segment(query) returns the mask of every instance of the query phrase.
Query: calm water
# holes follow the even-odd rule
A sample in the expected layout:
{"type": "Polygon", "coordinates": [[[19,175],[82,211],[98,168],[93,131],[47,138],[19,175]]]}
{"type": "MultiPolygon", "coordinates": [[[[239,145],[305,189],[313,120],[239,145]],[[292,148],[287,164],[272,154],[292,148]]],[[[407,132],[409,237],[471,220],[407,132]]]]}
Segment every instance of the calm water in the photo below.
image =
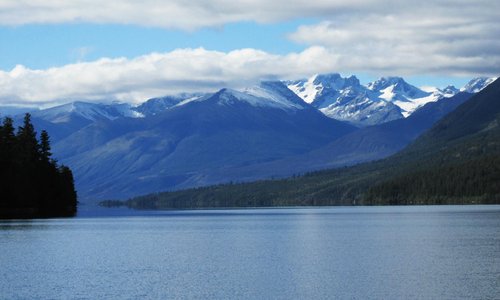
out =
{"type": "Polygon", "coordinates": [[[160,299],[164,298],[247,299],[401,299],[409,298],[430,299],[500,299],[500,206],[437,206],[431,207],[375,207],[209,211],[155,212],[148,215],[0,222],[0,299],[160,299]]]}

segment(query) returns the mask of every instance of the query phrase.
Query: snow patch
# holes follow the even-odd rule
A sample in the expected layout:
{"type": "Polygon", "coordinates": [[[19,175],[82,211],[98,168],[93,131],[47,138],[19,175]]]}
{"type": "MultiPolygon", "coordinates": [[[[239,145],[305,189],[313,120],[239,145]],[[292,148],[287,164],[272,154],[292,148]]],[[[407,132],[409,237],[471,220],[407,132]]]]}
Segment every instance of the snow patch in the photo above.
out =
{"type": "Polygon", "coordinates": [[[393,93],[394,85],[392,85],[384,89],[380,90],[380,94],[379,98],[381,98],[387,101],[390,101],[394,99],[395,95],[394,91],[393,93]]]}
{"type": "Polygon", "coordinates": [[[497,79],[497,77],[490,77],[492,78],[484,77],[477,77],[479,78],[475,78],[468,82],[465,86],[460,89],[461,92],[477,93],[479,92],[497,79]]]}
{"type": "Polygon", "coordinates": [[[231,104],[237,101],[245,102],[253,106],[258,107],[267,107],[290,110],[291,109],[301,109],[305,108],[297,103],[290,102],[290,100],[280,94],[268,89],[259,86],[245,89],[241,91],[230,89],[225,89],[219,93],[219,97],[218,104],[222,105],[231,104]]]}
{"type": "Polygon", "coordinates": [[[308,79],[307,81],[300,80],[289,84],[286,86],[307,103],[312,103],[316,98],[318,94],[322,91],[324,87],[321,83],[317,84],[315,82],[318,76],[317,74],[308,79]]]}

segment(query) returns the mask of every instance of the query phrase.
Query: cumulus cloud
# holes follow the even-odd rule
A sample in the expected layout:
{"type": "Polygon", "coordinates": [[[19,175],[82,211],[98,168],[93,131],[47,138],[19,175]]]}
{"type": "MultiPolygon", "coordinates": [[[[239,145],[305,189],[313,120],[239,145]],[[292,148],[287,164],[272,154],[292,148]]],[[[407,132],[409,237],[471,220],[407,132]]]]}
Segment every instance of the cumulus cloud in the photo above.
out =
{"type": "MultiPolygon", "coordinates": [[[[500,75],[500,17],[500,1],[482,0],[434,0],[425,2],[393,0],[380,1],[376,0],[297,0],[292,3],[287,0],[194,0],[190,1],[128,0],[75,0],[69,1],[47,0],[1,0],[0,5],[0,25],[13,25],[49,23],[66,23],[131,24],[171,29],[194,30],[204,27],[218,27],[228,23],[246,21],[269,23],[300,18],[319,19],[316,24],[303,25],[288,35],[289,39],[306,47],[303,52],[276,55],[255,49],[244,49],[228,52],[209,51],[204,49],[181,49],[166,53],[154,53],[134,58],[105,58],[91,62],[83,62],[42,70],[34,70],[19,66],[10,71],[0,71],[0,101],[23,103],[52,103],[73,100],[117,100],[131,102],[139,102],[153,96],[186,91],[206,91],[228,86],[235,87],[251,84],[259,80],[297,78],[323,72],[368,73],[375,75],[496,76],[500,75]]],[[[89,49],[81,48],[75,54],[84,58],[89,49]]]]}
{"type": "Polygon", "coordinates": [[[34,23],[56,23],[79,22],[125,24],[130,24],[168,28],[177,28],[191,30],[203,27],[216,27],[232,22],[246,21],[267,22],[275,22],[295,18],[324,16],[330,13],[375,8],[377,1],[373,0],[352,0],[347,4],[342,1],[320,0],[313,1],[303,0],[297,0],[292,2],[285,0],[242,0],[238,1],[230,0],[193,0],[189,1],[179,0],[162,1],[158,0],[109,0],[105,1],[95,0],[73,0],[69,1],[47,0],[1,0],[0,5],[0,24],[9,25],[16,25],[34,23]]]}
{"type": "Polygon", "coordinates": [[[151,97],[182,92],[211,91],[224,87],[238,88],[251,85],[261,80],[283,78],[292,78],[309,75],[311,71],[326,72],[336,68],[336,55],[321,47],[311,47],[301,52],[284,55],[275,55],[255,49],[244,49],[228,52],[210,51],[202,48],[194,49],[181,49],[165,53],[153,53],[132,59],[122,58],[105,58],[90,62],[82,62],[59,67],[40,70],[32,70],[20,65],[9,71],[0,71],[0,104],[57,104],[75,100],[98,101],[120,101],[134,103],[139,103],[151,97]]]}
{"type": "Polygon", "coordinates": [[[320,18],[362,20],[369,16],[402,16],[409,15],[418,16],[418,21],[440,22],[440,18],[454,17],[461,18],[466,22],[481,19],[498,19],[499,1],[483,0],[434,0],[422,2],[405,0],[314,0],[295,0],[291,2],[287,0],[236,0],[171,0],[167,1],[155,0],[109,0],[105,1],[95,0],[73,0],[69,1],[49,0],[1,0],[0,5],[0,25],[16,25],[38,23],[56,23],[83,22],[105,24],[130,24],[168,28],[195,29],[203,27],[220,26],[231,22],[250,21],[265,23],[300,18],[320,18]]]}
{"type": "Polygon", "coordinates": [[[307,45],[322,45],[338,55],[338,70],[369,71],[373,73],[386,73],[405,75],[423,74],[444,75],[484,75],[497,76],[500,72],[500,19],[498,15],[500,8],[500,1],[431,1],[424,4],[420,3],[392,6],[366,14],[345,14],[322,21],[317,24],[301,26],[288,37],[295,42],[307,45]]]}

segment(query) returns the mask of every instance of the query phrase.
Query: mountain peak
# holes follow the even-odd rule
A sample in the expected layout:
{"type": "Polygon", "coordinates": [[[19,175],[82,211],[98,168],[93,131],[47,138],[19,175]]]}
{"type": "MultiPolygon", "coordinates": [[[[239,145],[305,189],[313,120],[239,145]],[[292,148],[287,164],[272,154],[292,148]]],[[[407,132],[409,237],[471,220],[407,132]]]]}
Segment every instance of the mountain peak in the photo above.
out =
{"type": "Polygon", "coordinates": [[[291,90],[306,102],[311,104],[329,117],[339,120],[352,122],[358,126],[373,125],[375,119],[377,124],[389,121],[399,117],[406,117],[427,103],[436,101],[444,97],[451,97],[459,91],[454,87],[449,86],[442,90],[434,87],[419,88],[408,83],[401,76],[384,76],[366,86],[360,84],[359,80],[354,76],[344,78],[338,73],[316,74],[308,79],[286,82],[287,86],[291,90]],[[390,101],[393,105],[386,107],[390,101]],[[383,113],[390,117],[382,117],[383,113]]]}
{"type": "Polygon", "coordinates": [[[335,81],[343,79],[341,75],[338,73],[327,73],[325,74],[317,74],[311,77],[309,80],[311,80],[315,83],[318,84],[320,83],[335,82],[335,81]]]}
{"type": "Polygon", "coordinates": [[[441,90],[439,90],[443,93],[444,97],[450,97],[458,93],[460,90],[456,88],[456,87],[452,85],[448,85],[448,86],[441,90]]]}
{"type": "Polygon", "coordinates": [[[281,82],[273,82],[270,81],[266,82],[262,82],[260,85],[245,89],[241,91],[225,88],[220,90],[206,100],[216,101],[220,105],[233,105],[236,103],[246,103],[256,107],[263,107],[283,109],[287,110],[292,109],[304,109],[307,105],[300,98],[291,91],[281,82]]]}
{"type": "Polygon", "coordinates": [[[320,85],[325,88],[333,88],[338,90],[353,86],[361,86],[359,81],[353,74],[349,77],[345,78],[338,73],[329,73],[323,74],[315,75],[312,79],[313,84],[320,85]]]}
{"type": "Polygon", "coordinates": [[[492,77],[476,77],[478,78],[474,78],[468,82],[465,86],[460,89],[460,91],[465,92],[471,93],[475,93],[479,92],[487,86],[496,80],[498,78],[492,77]]]}
{"type": "Polygon", "coordinates": [[[381,91],[379,90],[385,89],[392,86],[394,90],[402,91],[409,90],[416,87],[414,87],[406,82],[402,77],[393,76],[389,76],[387,77],[382,77],[376,81],[372,82],[367,85],[368,89],[376,91],[381,91]]]}
{"type": "Polygon", "coordinates": [[[34,116],[44,119],[53,123],[65,123],[69,121],[73,115],[90,121],[94,121],[103,119],[112,120],[122,117],[144,117],[141,113],[134,111],[130,105],[123,103],[101,104],[92,103],[80,101],[73,102],[47,109],[34,112],[34,116]]]}
{"type": "Polygon", "coordinates": [[[323,74],[315,75],[307,80],[301,80],[288,83],[288,88],[298,95],[305,101],[318,109],[327,116],[334,119],[348,122],[357,126],[363,126],[372,125],[389,121],[402,117],[399,108],[378,98],[377,95],[362,85],[357,77],[353,75],[345,78],[338,73],[323,74]]]}
{"type": "Polygon", "coordinates": [[[368,84],[368,89],[379,95],[377,96],[384,100],[395,104],[401,108],[403,116],[407,117],[417,109],[427,103],[436,101],[442,97],[442,93],[436,88],[432,88],[433,91],[425,91],[406,82],[402,77],[391,76],[389,77],[383,77],[375,81],[368,84]]]}
{"type": "Polygon", "coordinates": [[[347,78],[342,77],[339,73],[328,73],[326,74],[316,74],[308,79],[296,80],[298,81],[285,82],[286,86],[304,101],[310,104],[317,99],[332,91],[339,91],[349,89],[357,91],[364,88],[361,85],[359,80],[353,75],[347,78]]]}

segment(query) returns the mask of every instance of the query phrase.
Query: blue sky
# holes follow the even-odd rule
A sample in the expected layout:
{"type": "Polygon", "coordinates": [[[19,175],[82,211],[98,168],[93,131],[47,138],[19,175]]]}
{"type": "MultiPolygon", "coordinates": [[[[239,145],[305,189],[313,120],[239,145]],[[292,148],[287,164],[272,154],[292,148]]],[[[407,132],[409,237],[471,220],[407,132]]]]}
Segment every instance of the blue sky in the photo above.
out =
{"type": "Polygon", "coordinates": [[[498,15],[500,5],[498,1],[432,0],[425,6],[408,1],[355,0],[348,2],[331,0],[295,1],[293,5],[286,1],[247,0],[236,3],[227,0],[155,1],[110,0],[105,3],[95,0],[49,1],[31,0],[29,5],[21,1],[3,0],[0,6],[0,104],[34,104],[47,105],[75,100],[141,102],[150,97],[181,92],[214,90],[223,87],[243,87],[266,79],[294,79],[307,77],[317,73],[338,72],[345,76],[354,74],[364,83],[385,76],[402,76],[416,86],[430,85],[441,87],[451,84],[461,87],[473,76],[497,76],[500,71],[500,19],[498,15]]]}
{"type": "Polygon", "coordinates": [[[5,41],[0,49],[0,69],[9,70],[20,64],[30,68],[41,69],[73,63],[80,61],[90,61],[105,57],[123,57],[132,58],[153,52],[167,52],[180,48],[194,48],[203,47],[207,49],[227,52],[233,50],[244,48],[254,48],[277,54],[285,54],[292,51],[301,51],[307,47],[288,40],[286,36],[300,25],[314,22],[310,20],[298,20],[272,24],[260,24],[253,22],[241,22],[228,24],[218,28],[204,28],[192,31],[125,25],[109,24],[105,25],[87,24],[52,24],[12,26],[0,26],[0,40],[5,41]]]}

